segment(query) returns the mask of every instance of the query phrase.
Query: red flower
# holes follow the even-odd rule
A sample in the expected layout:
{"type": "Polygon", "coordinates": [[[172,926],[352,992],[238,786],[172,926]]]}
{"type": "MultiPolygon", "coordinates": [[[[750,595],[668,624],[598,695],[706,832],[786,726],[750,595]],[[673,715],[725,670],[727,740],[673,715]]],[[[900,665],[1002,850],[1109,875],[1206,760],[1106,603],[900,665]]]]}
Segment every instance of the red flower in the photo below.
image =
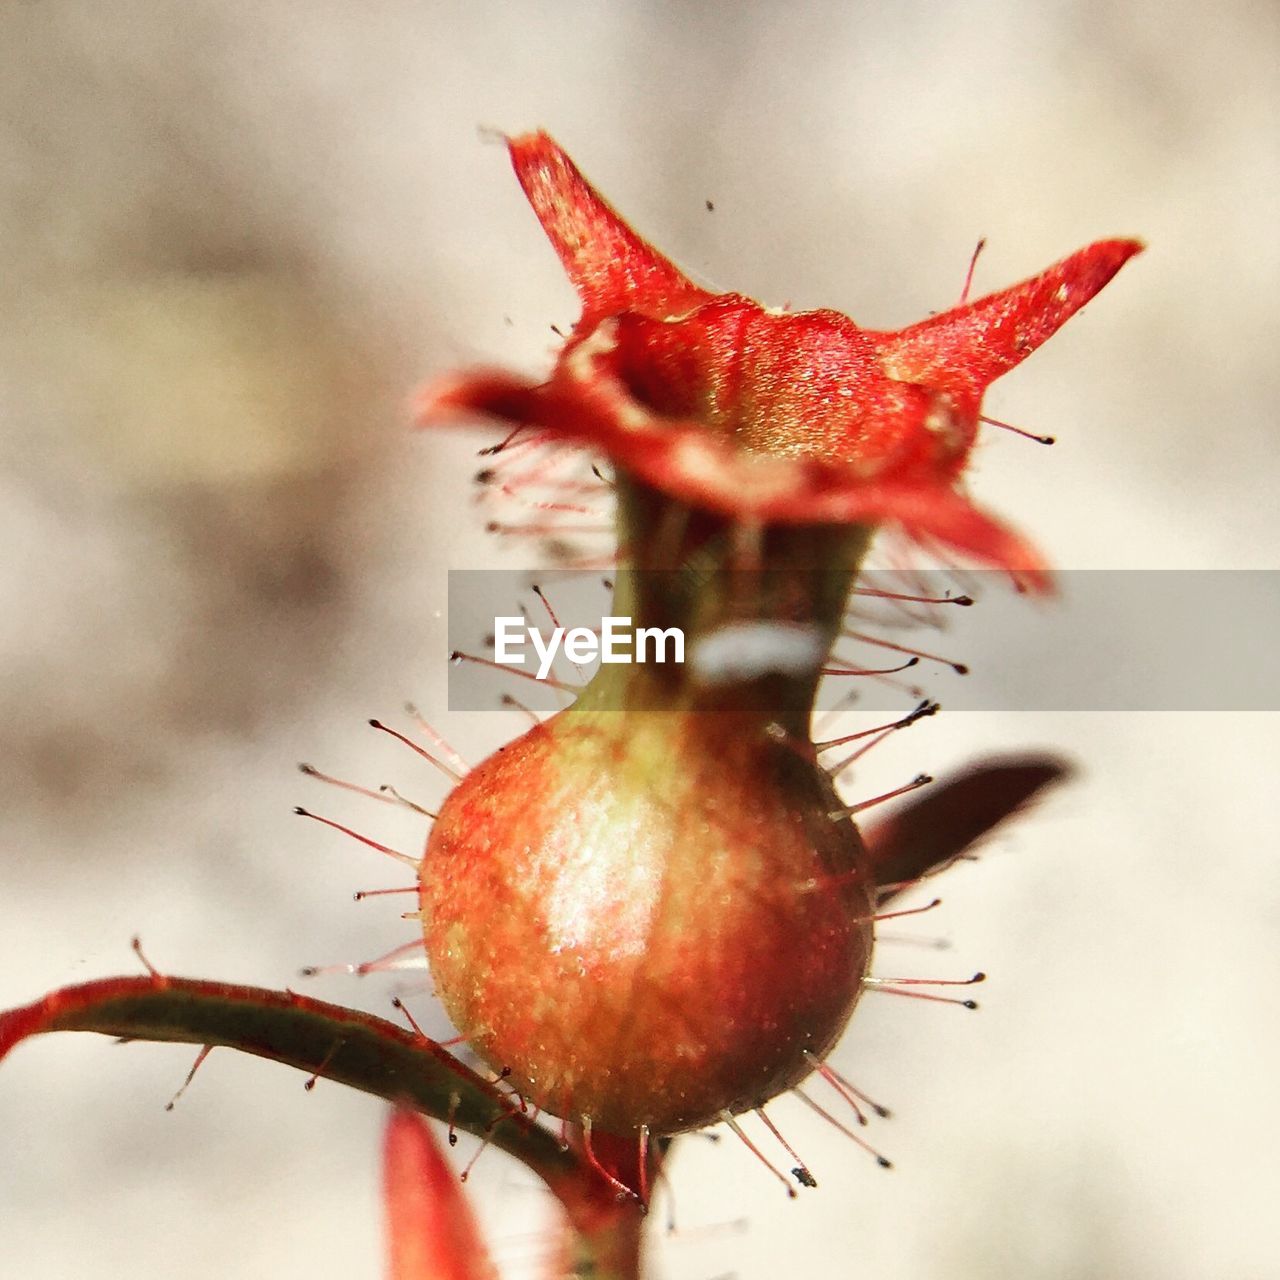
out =
{"type": "Polygon", "coordinates": [[[935,539],[970,557],[1037,577],[1044,565],[1030,544],[971,503],[957,485],[977,433],[981,398],[990,383],[1022,361],[1100,290],[1141,246],[1136,240],[1101,240],[1020,284],[895,332],[867,331],[833,310],[782,313],[735,293],[715,295],[697,286],[621,221],[549,136],[534,132],[508,141],[515,172],[582,300],[583,312],[548,381],[540,385],[501,371],[472,372],[440,381],[424,393],[423,418],[481,414],[587,441],[643,482],[683,502],[749,522],[899,524],[916,538],[935,539]]]}

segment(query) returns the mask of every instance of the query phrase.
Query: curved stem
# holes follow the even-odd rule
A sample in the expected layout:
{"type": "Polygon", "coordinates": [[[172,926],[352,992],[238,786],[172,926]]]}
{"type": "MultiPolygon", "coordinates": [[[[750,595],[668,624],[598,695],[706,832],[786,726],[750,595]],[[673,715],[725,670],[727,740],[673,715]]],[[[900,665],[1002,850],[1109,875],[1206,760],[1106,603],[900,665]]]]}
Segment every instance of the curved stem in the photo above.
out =
{"type": "Polygon", "coordinates": [[[619,544],[627,549],[615,578],[612,614],[631,618],[638,629],[664,634],[674,629],[683,635],[685,662],[603,665],[577,702],[581,710],[627,710],[732,711],[805,737],[822,667],[841,626],[850,588],[874,532],[867,526],[799,525],[750,526],[723,516],[692,509],[620,472],[617,481],[619,544]],[[710,640],[736,638],[726,649],[742,650],[735,633],[748,636],[755,627],[763,634],[776,629],[784,647],[789,637],[801,648],[778,665],[710,674],[695,661],[699,645],[710,640]]]}

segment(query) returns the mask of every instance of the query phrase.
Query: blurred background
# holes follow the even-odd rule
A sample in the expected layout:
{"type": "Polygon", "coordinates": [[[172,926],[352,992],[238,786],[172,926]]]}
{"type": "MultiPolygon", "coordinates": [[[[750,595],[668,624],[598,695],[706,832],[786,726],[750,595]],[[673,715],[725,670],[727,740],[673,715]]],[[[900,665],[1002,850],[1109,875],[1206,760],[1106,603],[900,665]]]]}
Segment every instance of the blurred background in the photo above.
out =
{"type": "MultiPolygon", "coordinates": [[[[413,699],[474,760],[517,731],[518,719],[446,711],[445,570],[506,562],[471,506],[476,437],[410,432],[412,390],[431,374],[481,360],[538,371],[577,309],[498,149],[479,130],[548,127],[638,228],[703,280],[778,303],[840,308],[868,326],[895,327],[952,304],[980,235],[979,292],[1014,282],[1101,235],[1138,234],[1151,246],[1096,303],[988,397],[988,412],[1059,438],[1052,451],[1002,433],[981,447],[972,488],[1069,569],[1280,569],[1275,495],[1279,10],[1267,2],[864,4],[491,3],[12,0],[0,7],[0,657],[3,673],[0,869],[0,1007],[25,1003],[55,986],[134,969],[133,933],[162,970],[281,987],[305,964],[367,960],[414,936],[396,897],[353,904],[352,891],[404,882],[377,856],[289,813],[302,802],[412,850],[424,833],[398,814],[325,789],[294,771],[299,759],[431,803],[442,790],[409,753],[363,724],[413,699]]],[[[656,1250],[653,1274],[680,1280],[850,1274],[869,1279],[1268,1276],[1280,1273],[1275,1229],[1280,921],[1274,714],[1042,713],[942,715],[881,747],[855,782],[865,795],[987,752],[1046,746],[1079,760],[1080,779],[941,883],[947,905],[902,935],[946,934],[951,950],[885,944],[879,972],[990,973],[981,1013],[868,997],[835,1062],[896,1115],[871,1135],[896,1162],[891,1174],[787,1100],[775,1114],[822,1184],[793,1204],[736,1143],[688,1140],[670,1170],[678,1227],[656,1250]]],[[[70,1035],[26,1044],[0,1067],[0,1247],[5,1275],[33,1277],[379,1276],[378,1102],[220,1049],[172,1113],[164,1112],[194,1053],[70,1035]]],[[[523,1170],[491,1151],[471,1178],[505,1276],[534,1277],[547,1250],[547,1199],[523,1170]]],[[[309,992],[385,1013],[396,990],[442,1035],[421,975],[317,979],[309,992]]]]}

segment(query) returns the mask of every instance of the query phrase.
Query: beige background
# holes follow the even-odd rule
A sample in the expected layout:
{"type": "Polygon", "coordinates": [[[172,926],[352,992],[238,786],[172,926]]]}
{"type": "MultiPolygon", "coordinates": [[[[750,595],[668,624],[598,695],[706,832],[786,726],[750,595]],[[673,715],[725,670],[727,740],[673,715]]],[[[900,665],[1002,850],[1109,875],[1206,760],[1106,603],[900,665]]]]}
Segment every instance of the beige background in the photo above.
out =
{"type": "MultiPolygon", "coordinates": [[[[503,161],[476,128],[548,126],[645,232],[706,280],[778,303],[836,306],[869,325],[900,325],[953,301],[976,237],[989,236],[979,287],[1003,286],[1102,234],[1141,234],[1152,246],[1093,308],[990,396],[989,410],[1060,437],[1052,452],[1003,435],[981,449],[974,488],[1070,568],[1280,568],[1276,507],[1277,9],[1268,3],[585,4],[9,1],[0,7],[0,525],[1,543],[0,1006],[25,1002],[55,985],[132,969],[131,934],[169,971],[283,986],[304,962],[366,959],[411,936],[394,899],[352,905],[353,889],[400,883],[395,868],[288,813],[301,800],[413,847],[422,832],[296,775],[298,758],[436,800],[437,781],[362,723],[414,697],[475,758],[515,728],[500,716],[444,715],[443,571],[499,562],[468,500],[474,441],[410,436],[405,405],[428,374],[485,357],[537,370],[575,307],[503,161]]],[[[1274,715],[1061,715],[943,716],[889,744],[855,784],[862,795],[990,749],[1052,745],[1081,759],[1085,777],[946,886],[947,907],[909,933],[946,932],[951,952],[885,947],[879,970],[992,973],[980,1015],[870,998],[836,1060],[898,1114],[875,1135],[899,1165],[890,1175],[788,1102],[776,1114],[823,1184],[793,1205],[735,1143],[688,1142],[672,1173],[681,1231],[660,1246],[654,1273],[676,1279],[855,1276],[868,1280],[1264,1277],[1280,1273],[1275,1155],[1279,901],[1274,715]]],[[[189,1051],[70,1036],[25,1046],[0,1068],[0,1272],[17,1277],[355,1277],[381,1274],[376,1170],[379,1105],[220,1050],[172,1115],[162,1108],[190,1064],[189,1051]]],[[[544,1196],[521,1170],[491,1152],[473,1178],[505,1275],[531,1278],[545,1249],[544,1196]]],[[[333,978],[314,990],[384,1011],[396,981],[333,978]]],[[[409,974],[418,1015],[441,1025],[409,974]]]]}

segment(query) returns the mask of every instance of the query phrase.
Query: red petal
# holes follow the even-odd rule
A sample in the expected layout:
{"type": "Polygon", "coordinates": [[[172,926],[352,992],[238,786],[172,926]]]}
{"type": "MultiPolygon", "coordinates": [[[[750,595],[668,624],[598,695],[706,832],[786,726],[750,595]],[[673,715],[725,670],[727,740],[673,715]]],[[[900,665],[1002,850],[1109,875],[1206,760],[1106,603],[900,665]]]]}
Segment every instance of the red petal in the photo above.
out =
{"type": "Polygon", "coordinates": [[[914,536],[935,539],[977,560],[1019,573],[1029,588],[1046,589],[1049,583],[1043,559],[1026,541],[971,505],[966,498],[936,481],[861,478],[853,466],[809,458],[747,453],[698,423],[653,415],[600,367],[600,353],[579,345],[562,377],[543,386],[500,372],[481,372],[440,382],[426,392],[420,406],[422,419],[480,414],[538,428],[597,447],[628,472],[669,495],[706,509],[747,520],[784,523],[898,523],[914,536]]]}
{"type": "Polygon", "coordinates": [[[582,300],[586,322],[630,310],[657,317],[680,315],[714,296],[694,285],[667,259],[639,237],[597,193],[566,154],[544,131],[507,140],[514,170],[536,214],[582,300]]]}
{"type": "Polygon", "coordinates": [[[496,1273],[457,1175],[445,1158],[427,1123],[413,1111],[397,1108],[389,1119],[384,1146],[384,1181],[388,1236],[390,1280],[496,1280],[496,1273]]]}
{"type": "Polygon", "coordinates": [[[988,385],[1026,358],[1106,285],[1121,267],[1143,247],[1138,241],[1118,239],[1098,242],[1059,262],[1036,277],[967,305],[938,315],[898,332],[876,334],[885,370],[893,377],[923,384],[951,396],[957,405],[975,405],[988,385]]]}

